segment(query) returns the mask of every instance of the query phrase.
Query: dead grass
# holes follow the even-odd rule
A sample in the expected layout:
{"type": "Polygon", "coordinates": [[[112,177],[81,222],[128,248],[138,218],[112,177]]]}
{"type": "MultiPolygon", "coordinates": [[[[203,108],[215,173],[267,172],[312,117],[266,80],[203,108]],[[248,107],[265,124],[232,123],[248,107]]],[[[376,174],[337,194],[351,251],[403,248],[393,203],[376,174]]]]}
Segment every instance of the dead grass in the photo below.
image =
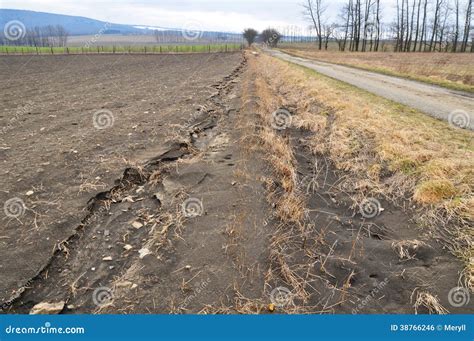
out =
{"type": "MultiPolygon", "coordinates": [[[[474,198],[473,194],[474,174],[474,160],[472,132],[452,128],[448,124],[422,114],[416,111],[320,75],[311,71],[262,54],[255,58],[255,69],[280,97],[271,95],[257,76],[257,82],[260,86],[259,94],[263,111],[271,112],[279,107],[295,103],[297,115],[293,118],[293,125],[311,130],[315,134],[308,144],[314,152],[327,154],[337,168],[351,174],[350,189],[361,197],[352,199],[358,202],[365,197],[378,195],[400,204],[408,202],[417,206],[419,224],[443,232],[452,251],[464,260],[469,269],[466,274],[471,274],[473,270],[467,259],[473,258],[473,235],[470,228],[474,215],[474,198]]],[[[262,128],[261,136],[272,164],[282,178],[282,186],[288,194],[295,187],[294,180],[295,173],[291,166],[292,155],[285,145],[284,139],[272,131],[262,128]]],[[[289,208],[293,198],[289,195],[284,202],[289,208]]],[[[286,220],[289,216],[282,212],[280,216],[286,220]]],[[[303,208],[296,210],[303,215],[303,208]]],[[[302,217],[291,213],[292,217],[302,217]]],[[[466,282],[473,283],[472,278],[466,282]]]]}
{"type": "Polygon", "coordinates": [[[393,242],[391,246],[394,251],[395,251],[401,260],[406,260],[415,259],[416,257],[416,253],[420,246],[424,246],[427,245],[423,242],[418,240],[403,240],[401,241],[393,242]]]}
{"type": "Polygon", "coordinates": [[[416,315],[421,308],[427,310],[429,314],[437,314],[442,315],[447,314],[450,312],[444,308],[439,302],[438,298],[434,296],[428,292],[415,289],[412,295],[412,301],[416,294],[415,302],[414,303],[415,313],[416,315]]]}
{"type": "Polygon", "coordinates": [[[303,198],[298,192],[297,187],[296,161],[291,147],[285,137],[280,134],[275,130],[271,126],[272,113],[281,107],[284,103],[279,98],[270,93],[266,84],[260,77],[256,82],[256,90],[260,97],[259,106],[257,111],[262,123],[257,137],[262,145],[268,160],[272,166],[277,178],[280,183],[270,191],[269,199],[275,206],[279,218],[284,222],[299,223],[303,220],[305,205],[303,198]],[[281,186],[283,193],[277,193],[281,186]]]}
{"type": "MultiPolygon", "coordinates": [[[[294,154],[292,136],[285,131],[276,130],[272,125],[273,113],[279,109],[284,109],[292,112],[296,109],[292,99],[279,95],[280,91],[286,93],[290,90],[283,83],[279,89],[274,88],[272,69],[260,68],[254,59],[250,61],[249,72],[252,77],[243,91],[244,113],[249,116],[242,119],[246,122],[245,137],[241,141],[250,149],[255,150],[264,155],[270,167],[270,173],[261,179],[267,189],[267,199],[274,209],[277,224],[268,224],[274,228],[271,233],[269,262],[270,266],[265,276],[265,289],[269,292],[276,287],[283,286],[291,291],[292,302],[283,307],[278,307],[277,311],[290,314],[299,313],[330,313],[347,300],[348,283],[341,283],[340,287],[335,286],[326,278],[330,275],[325,272],[323,260],[328,258],[332,253],[331,245],[326,244],[324,231],[319,234],[308,219],[308,214],[305,191],[311,190],[311,183],[303,187],[297,169],[297,161],[294,154]]],[[[317,121],[298,113],[297,117],[292,115],[294,125],[308,129],[318,129],[326,125],[325,118],[317,121]]],[[[255,311],[254,302],[240,302],[244,312],[248,307],[245,303],[250,303],[251,310],[255,311]]]]}
{"type": "Polygon", "coordinates": [[[467,53],[463,54],[441,53],[388,53],[384,52],[374,53],[360,53],[332,51],[333,52],[322,51],[318,51],[314,49],[301,49],[288,47],[283,50],[297,56],[315,59],[328,62],[355,67],[384,74],[403,77],[438,85],[458,90],[474,92],[474,62],[472,56],[467,53]]]}

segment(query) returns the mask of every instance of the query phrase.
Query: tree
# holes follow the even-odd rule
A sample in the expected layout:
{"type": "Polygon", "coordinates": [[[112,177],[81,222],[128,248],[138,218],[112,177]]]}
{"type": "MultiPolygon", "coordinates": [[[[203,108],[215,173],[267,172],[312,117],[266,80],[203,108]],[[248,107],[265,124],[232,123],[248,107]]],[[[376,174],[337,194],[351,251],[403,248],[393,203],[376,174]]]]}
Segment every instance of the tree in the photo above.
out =
{"type": "Polygon", "coordinates": [[[318,40],[319,50],[322,50],[323,40],[323,31],[322,33],[323,25],[322,18],[324,13],[326,9],[323,4],[323,0],[308,0],[302,5],[305,10],[305,14],[311,21],[314,26],[318,40]]]}
{"type": "Polygon", "coordinates": [[[266,44],[271,47],[276,47],[281,38],[281,34],[275,29],[271,28],[267,28],[261,33],[260,37],[262,41],[266,44]]]}
{"type": "Polygon", "coordinates": [[[250,47],[255,41],[257,36],[258,36],[258,32],[254,29],[250,28],[248,28],[244,30],[243,35],[244,38],[247,42],[250,47]]]}
{"type": "MultiPolygon", "coordinates": [[[[461,52],[466,52],[470,31],[471,20],[472,10],[472,4],[474,0],[468,0],[468,6],[466,10],[465,21],[464,31],[463,35],[463,39],[461,47],[461,52]]],[[[472,51],[472,47],[471,45],[471,49],[472,51]]]]}
{"type": "Polygon", "coordinates": [[[372,24],[369,22],[370,16],[370,10],[372,5],[372,1],[370,0],[365,0],[365,11],[364,20],[363,37],[362,48],[362,52],[366,52],[367,38],[369,27],[372,24]]]}
{"type": "Polygon", "coordinates": [[[417,13],[416,28],[415,39],[414,43],[413,52],[416,52],[417,48],[418,40],[419,36],[420,24],[420,20],[421,2],[423,0],[418,0],[417,13]]]}
{"type": "Polygon", "coordinates": [[[424,5],[423,15],[422,28],[421,37],[420,39],[419,52],[421,52],[423,47],[423,51],[424,51],[426,47],[425,43],[426,35],[427,37],[426,30],[426,26],[427,12],[428,0],[425,0],[424,5]]]}
{"type": "Polygon", "coordinates": [[[454,32],[453,41],[452,52],[456,52],[457,50],[458,43],[459,37],[459,21],[460,9],[460,5],[459,0],[455,0],[455,12],[456,20],[454,32]]]}
{"type": "Polygon", "coordinates": [[[435,47],[435,46],[432,45],[435,43],[435,38],[438,30],[439,20],[439,14],[441,9],[442,1],[443,0],[436,0],[435,10],[433,27],[432,31],[432,35],[430,40],[429,51],[430,52],[432,52],[435,47]]]}
{"type": "Polygon", "coordinates": [[[375,50],[376,53],[379,49],[380,39],[381,28],[380,13],[380,0],[376,0],[375,20],[376,26],[376,37],[374,50],[375,50]]]}
{"type": "Polygon", "coordinates": [[[343,39],[340,45],[340,49],[341,51],[345,51],[348,37],[349,33],[349,28],[351,21],[351,17],[353,4],[352,0],[349,0],[349,3],[344,7],[343,8],[340,16],[345,22],[343,39]]]}
{"type": "Polygon", "coordinates": [[[361,27],[361,23],[362,17],[361,9],[362,3],[361,5],[361,0],[356,0],[354,20],[354,34],[355,32],[354,39],[354,43],[353,50],[358,51],[359,51],[361,27]]]}

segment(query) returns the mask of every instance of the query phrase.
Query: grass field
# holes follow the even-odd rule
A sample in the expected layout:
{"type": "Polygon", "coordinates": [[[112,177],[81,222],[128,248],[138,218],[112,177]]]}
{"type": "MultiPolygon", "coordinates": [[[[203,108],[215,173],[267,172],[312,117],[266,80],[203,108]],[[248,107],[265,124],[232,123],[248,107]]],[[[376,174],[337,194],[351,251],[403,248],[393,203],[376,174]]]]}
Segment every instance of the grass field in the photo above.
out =
{"type": "Polygon", "coordinates": [[[0,54],[70,54],[115,53],[185,53],[232,52],[241,50],[244,47],[240,44],[204,44],[202,45],[168,45],[146,46],[138,46],[134,45],[126,46],[105,46],[83,47],[45,47],[23,46],[0,46],[0,54]]]}
{"type": "Polygon", "coordinates": [[[407,53],[373,52],[366,53],[352,52],[326,51],[318,51],[314,46],[302,45],[295,46],[285,45],[282,50],[293,55],[337,64],[355,67],[388,75],[402,77],[411,79],[462,91],[474,92],[474,59],[472,54],[467,53],[463,54],[443,53],[407,53]]]}

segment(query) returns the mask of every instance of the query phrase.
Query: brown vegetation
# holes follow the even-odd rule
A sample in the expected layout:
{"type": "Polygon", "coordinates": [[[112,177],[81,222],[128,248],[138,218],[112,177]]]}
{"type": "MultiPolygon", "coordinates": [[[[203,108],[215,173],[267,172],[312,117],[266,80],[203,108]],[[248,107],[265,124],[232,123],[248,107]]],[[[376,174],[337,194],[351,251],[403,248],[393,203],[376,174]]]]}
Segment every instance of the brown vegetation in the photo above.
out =
{"type": "Polygon", "coordinates": [[[474,92],[474,60],[470,54],[460,54],[438,53],[434,54],[418,53],[365,53],[365,54],[345,52],[346,53],[322,51],[316,51],[315,47],[305,44],[294,48],[287,46],[285,52],[298,56],[343,65],[355,67],[384,74],[408,78],[460,90],[474,92]]]}
{"type": "MultiPolygon", "coordinates": [[[[361,195],[378,194],[403,206],[417,207],[418,224],[432,229],[445,239],[446,244],[471,267],[465,274],[465,282],[473,285],[472,264],[468,264],[473,254],[472,237],[469,227],[472,223],[474,208],[473,185],[474,181],[472,170],[474,165],[472,132],[452,129],[447,123],[436,120],[408,108],[377,97],[309,71],[263,55],[258,58],[258,67],[265,73],[271,75],[275,86],[285,97],[282,101],[296,103],[298,115],[294,117],[293,124],[312,130],[314,135],[310,145],[315,151],[327,153],[338,169],[352,173],[351,187],[361,195]],[[323,103],[326,110],[316,110],[323,103]]],[[[277,160],[280,154],[275,152],[279,143],[277,138],[272,137],[272,153],[277,160]]],[[[273,162],[275,169],[279,169],[279,163],[273,162]]],[[[354,202],[360,202],[357,197],[354,202]]]]}

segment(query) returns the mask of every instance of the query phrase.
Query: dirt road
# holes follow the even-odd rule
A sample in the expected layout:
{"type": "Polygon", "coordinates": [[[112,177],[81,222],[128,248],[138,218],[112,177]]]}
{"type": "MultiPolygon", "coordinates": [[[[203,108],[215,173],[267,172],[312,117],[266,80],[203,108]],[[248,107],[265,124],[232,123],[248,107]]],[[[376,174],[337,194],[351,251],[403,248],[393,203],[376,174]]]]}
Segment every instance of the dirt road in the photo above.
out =
{"type": "Polygon", "coordinates": [[[448,121],[455,126],[474,130],[474,95],[414,81],[380,74],[348,67],[292,56],[279,51],[271,50],[266,50],[271,55],[290,62],[309,68],[329,77],[348,83],[377,95],[411,107],[436,118],[448,121]]]}

